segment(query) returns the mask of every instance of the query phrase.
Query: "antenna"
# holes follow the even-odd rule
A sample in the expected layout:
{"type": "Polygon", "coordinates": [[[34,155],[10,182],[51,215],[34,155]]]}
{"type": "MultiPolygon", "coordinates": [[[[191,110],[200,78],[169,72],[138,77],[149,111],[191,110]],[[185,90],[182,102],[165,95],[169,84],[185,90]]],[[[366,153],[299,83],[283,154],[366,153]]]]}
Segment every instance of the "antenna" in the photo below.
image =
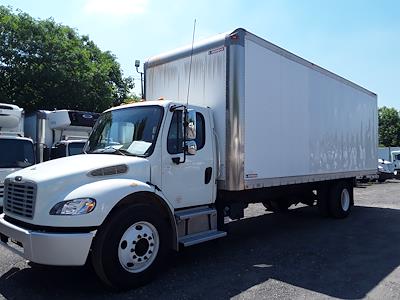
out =
{"type": "Polygon", "coordinates": [[[188,83],[187,98],[186,106],[188,106],[189,96],[190,87],[191,75],[192,60],[193,56],[193,50],[195,34],[196,24],[196,19],[194,19],[193,33],[192,40],[191,54],[190,58],[189,73],[188,83]]]}

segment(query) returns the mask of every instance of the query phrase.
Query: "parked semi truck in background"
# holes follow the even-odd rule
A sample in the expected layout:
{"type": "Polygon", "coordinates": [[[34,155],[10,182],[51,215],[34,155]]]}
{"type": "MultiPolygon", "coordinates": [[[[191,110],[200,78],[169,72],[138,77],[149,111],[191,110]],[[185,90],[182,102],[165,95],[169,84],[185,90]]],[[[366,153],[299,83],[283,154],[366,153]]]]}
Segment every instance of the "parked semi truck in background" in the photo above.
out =
{"type": "Polygon", "coordinates": [[[379,178],[377,179],[381,182],[383,182],[387,179],[395,178],[400,179],[400,147],[378,147],[378,172],[379,178]]]}
{"type": "Polygon", "coordinates": [[[286,210],[291,204],[303,203],[317,206],[323,215],[338,218],[347,217],[353,205],[353,187],[356,177],[376,173],[377,153],[377,99],[376,94],[270,43],[243,29],[238,29],[195,44],[193,48],[188,47],[156,56],[145,63],[145,91],[147,100],[163,98],[173,101],[147,101],[109,109],[100,116],[85,147],[86,154],[49,161],[17,172],[5,179],[5,213],[0,216],[0,232],[2,245],[33,262],[50,265],[82,265],[89,260],[98,276],[107,285],[120,290],[145,284],[155,276],[166,261],[170,249],[178,249],[225,236],[225,221],[241,219],[248,203],[262,203],[271,210],[286,210]],[[16,194],[16,187],[24,191],[23,196],[16,194]],[[20,246],[17,250],[11,243],[16,243],[20,246]],[[31,204],[29,209],[19,205],[31,204]]]}
{"type": "Polygon", "coordinates": [[[388,161],[394,164],[394,167],[396,171],[400,171],[400,147],[379,147],[378,150],[378,158],[388,161]]]}
{"type": "Polygon", "coordinates": [[[52,111],[40,110],[26,115],[25,122],[25,133],[34,140],[36,148],[36,157],[38,162],[42,162],[51,159],[74,155],[82,153],[83,147],[99,115],[98,113],[67,110],[56,110],[52,111]]]}
{"type": "Polygon", "coordinates": [[[22,168],[33,165],[35,162],[34,150],[32,140],[24,137],[24,110],[15,105],[3,103],[0,103],[0,214],[3,210],[4,180],[6,176],[22,168]]]}

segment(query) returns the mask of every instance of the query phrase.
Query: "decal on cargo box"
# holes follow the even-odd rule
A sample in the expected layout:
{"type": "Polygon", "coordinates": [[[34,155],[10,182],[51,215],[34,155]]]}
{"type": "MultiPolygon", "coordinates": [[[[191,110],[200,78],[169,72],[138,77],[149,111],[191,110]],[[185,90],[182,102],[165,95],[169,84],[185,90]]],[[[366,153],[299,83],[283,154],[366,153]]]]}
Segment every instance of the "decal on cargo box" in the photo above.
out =
{"type": "Polygon", "coordinates": [[[210,55],[218,53],[224,51],[224,46],[219,47],[214,49],[209,50],[208,54],[210,55]]]}
{"type": "Polygon", "coordinates": [[[258,174],[246,174],[246,176],[245,177],[249,179],[256,178],[258,177],[258,174]]]}

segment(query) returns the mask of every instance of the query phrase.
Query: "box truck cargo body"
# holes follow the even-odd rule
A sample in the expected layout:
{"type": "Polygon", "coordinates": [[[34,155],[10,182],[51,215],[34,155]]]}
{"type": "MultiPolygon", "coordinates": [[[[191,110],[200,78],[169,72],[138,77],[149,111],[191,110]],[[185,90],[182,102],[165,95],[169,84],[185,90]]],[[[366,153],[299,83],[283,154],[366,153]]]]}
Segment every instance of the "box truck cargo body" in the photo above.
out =
{"type": "Polygon", "coordinates": [[[163,98],[186,103],[187,98],[190,72],[189,103],[212,108],[221,154],[220,173],[218,179],[220,188],[226,190],[239,190],[358,176],[367,173],[376,173],[377,157],[377,98],[375,94],[347,80],[266,41],[242,29],[238,29],[230,34],[223,34],[194,46],[191,68],[191,46],[151,58],[145,65],[145,91],[147,100],[163,98]]]}
{"type": "Polygon", "coordinates": [[[276,212],[287,210],[291,205],[301,203],[318,208],[322,215],[340,218],[348,216],[354,203],[353,188],[356,176],[365,176],[376,172],[377,153],[377,110],[376,95],[363,88],[294,55],[242,29],[238,29],[230,33],[221,35],[185,48],[151,58],[145,65],[145,90],[147,100],[163,98],[169,100],[147,101],[110,108],[100,116],[85,146],[85,154],[56,159],[16,172],[5,179],[5,213],[0,216],[0,244],[33,262],[51,265],[83,265],[89,259],[98,277],[107,285],[117,289],[125,289],[142,285],[153,278],[167,260],[169,251],[227,236],[225,222],[242,218],[248,203],[261,203],[269,210],[276,212]],[[16,199],[32,203],[29,210],[18,210],[15,201],[15,187],[28,192],[29,199],[16,199]],[[10,245],[15,241],[22,249],[10,245]]]}

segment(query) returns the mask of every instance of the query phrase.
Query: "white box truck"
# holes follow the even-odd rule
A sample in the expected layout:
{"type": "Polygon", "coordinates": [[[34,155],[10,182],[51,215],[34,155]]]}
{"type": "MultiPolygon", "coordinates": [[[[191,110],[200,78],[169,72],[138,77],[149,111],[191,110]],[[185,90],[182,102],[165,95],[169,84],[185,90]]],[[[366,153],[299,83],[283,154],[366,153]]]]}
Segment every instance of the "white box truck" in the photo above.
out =
{"type": "Polygon", "coordinates": [[[62,109],[64,110],[56,110],[52,111],[42,110],[37,111],[27,114],[25,118],[25,133],[35,141],[37,161],[41,162],[52,159],[74,155],[82,153],[83,148],[96,121],[100,114],[92,112],[87,112],[62,109]]]}
{"type": "Polygon", "coordinates": [[[33,143],[31,139],[24,137],[24,110],[21,108],[15,105],[4,103],[0,103],[0,214],[3,210],[4,180],[6,176],[22,168],[35,164],[35,159],[33,143]]]}
{"type": "Polygon", "coordinates": [[[109,109],[100,116],[85,147],[86,154],[49,161],[8,176],[5,183],[5,213],[0,218],[0,234],[3,246],[36,263],[52,265],[83,265],[89,259],[100,279],[107,285],[117,289],[126,289],[146,283],[155,276],[166,261],[170,248],[175,250],[225,236],[224,221],[243,218],[243,210],[250,203],[262,202],[271,210],[284,210],[299,202],[317,206],[323,215],[344,219],[349,214],[353,205],[353,187],[356,177],[375,173],[377,158],[377,100],[375,94],[280,48],[242,29],[238,29],[193,45],[193,54],[190,46],[152,58],[145,65],[146,96],[148,100],[164,97],[171,100],[147,101],[109,109]],[[186,101],[189,76],[191,76],[189,105],[186,101]],[[18,203],[28,203],[33,207],[28,210],[20,208],[18,203]],[[29,196],[16,196],[16,188],[23,190],[29,196]],[[13,242],[21,246],[17,250],[11,246],[13,242]]]}

